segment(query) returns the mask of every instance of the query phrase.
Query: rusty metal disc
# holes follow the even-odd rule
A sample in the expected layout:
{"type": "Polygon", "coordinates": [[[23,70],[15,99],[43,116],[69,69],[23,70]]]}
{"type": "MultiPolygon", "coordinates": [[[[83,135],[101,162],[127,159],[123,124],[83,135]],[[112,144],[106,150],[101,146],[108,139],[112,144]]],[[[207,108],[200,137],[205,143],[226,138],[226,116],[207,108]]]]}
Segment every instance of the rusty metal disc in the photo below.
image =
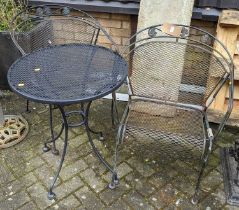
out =
{"type": "Polygon", "coordinates": [[[3,126],[4,127],[0,127],[0,149],[7,148],[16,144],[20,142],[25,138],[29,131],[29,126],[27,121],[20,115],[5,115],[4,118],[5,122],[3,126]]]}

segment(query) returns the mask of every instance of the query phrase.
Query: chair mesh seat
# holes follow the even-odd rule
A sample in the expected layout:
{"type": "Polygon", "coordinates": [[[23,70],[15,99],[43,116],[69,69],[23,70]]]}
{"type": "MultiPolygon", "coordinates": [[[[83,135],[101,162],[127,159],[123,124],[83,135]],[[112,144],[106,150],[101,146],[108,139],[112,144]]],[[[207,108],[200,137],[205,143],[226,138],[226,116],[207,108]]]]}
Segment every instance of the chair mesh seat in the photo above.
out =
{"type": "MultiPolygon", "coordinates": [[[[127,124],[125,138],[129,137],[134,139],[134,141],[140,142],[141,147],[150,151],[154,150],[158,152],[165,152],[169,155],[179,158],[197,158],[201,156],[204,149],[205,139],[204,131],[203,118],[201,112],[193,110],[180,108],[162,104],[155,104],[148,102],[144,102],[132,102],[131,111],[129,112],[127,124]],[[160,115],[156,114],[157,110],[160,115]]],[[[131,146],[134,147],[134,143],[130,142],[131,146]]]]}

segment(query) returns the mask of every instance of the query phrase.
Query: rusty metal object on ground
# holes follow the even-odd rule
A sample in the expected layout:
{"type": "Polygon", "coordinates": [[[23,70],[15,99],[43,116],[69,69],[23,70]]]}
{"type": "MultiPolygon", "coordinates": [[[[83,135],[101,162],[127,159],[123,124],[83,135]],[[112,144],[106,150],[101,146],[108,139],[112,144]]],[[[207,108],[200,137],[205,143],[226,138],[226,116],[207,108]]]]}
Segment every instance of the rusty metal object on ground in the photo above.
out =
{"type": "Polygon", "coordinates": [[[7,148],[16,144],[20,142],[25,139],[25,138],[28,133],[29,129],[28,122],[20,115],[5,115],[4,118],[4,126],[0,128],[0,149],[7,148]]]}

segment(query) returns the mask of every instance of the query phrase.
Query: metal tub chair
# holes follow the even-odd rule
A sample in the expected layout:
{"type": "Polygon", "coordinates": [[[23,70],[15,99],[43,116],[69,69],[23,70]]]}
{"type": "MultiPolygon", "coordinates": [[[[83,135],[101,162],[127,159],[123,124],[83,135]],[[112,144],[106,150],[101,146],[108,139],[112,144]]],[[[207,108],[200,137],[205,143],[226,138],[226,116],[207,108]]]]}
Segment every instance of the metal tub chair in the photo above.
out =
{"type": "Polygon", "coordinates": [[[128,61],[132,74],[128,77],[129,100],[120,123],[116,143],[116,147],[114,161],[114,173],[109,187],[113,188],[118,184],[117,169],[117,164],[119,145],[124,141],[132,144],[140,143],[143,150],[163,152],[168,156],[174,158],[200,161],[201,167],[196,184],[195,192],[192,198],[192,203],[197,203],[200,183],[202,178],[203,172],[207,164],[209,155],[218,135],[222,130],[232,110],[233,98],[233,76],[234,68],[232,59],[229,53],[222,43],[209,33],[196,27],[181,25],[162,24],[143,29],[134,35],[130,40],[128,46],[124,49],[123,53],[128,61]],[[208,121],[208,109],[222,87],[225,83],[229,83],[229,94],[227,110],[216,130],[212,130],[208,121]]]}
{"type": "MultiPolygon", "coordinates": [[[[108,40],[109,45],[113,50],[118,51],[118,47],[116,44],[106,31],[95,18],[83,11],[61,5],[38,5],[23,10],[12,20],[11,35],[13,41],[23,56],[35,50],[53,45],[67,44],[72,43],[81,43],[97,45],[99,34],[108,40]]],[[[111,110],[112,118],[112,122],[114,125],[116,118],[113,117],[117,114],[115,103],[116,103],[116,96],[114,92],[112,95],[112,105],[111,110]]],[[[53,154],[59,154],[59,151],[55,147],[54,139],[59,138],[54,136],[52,130],[53,144],[52,150],[53,154]]],[[[50,147],[46,144],[52,142],[52,140],[46,143],[43,149],[45,152],[50,150],[50,147]]],[[[52,111],[54,107],[50,106],[50,123],[52,128],[52,111]]],[[[100,135],[101,141],[103,138],[102,132],[94,132],[100,135]]],[[[29,111],[29,103],[27,100],[27,111],[29,111]]],[[[81,109],[84,109],[84,104],[81,104],[81,109]]],[[[80,113],[80,110],[75,112],[80,113]]]]}

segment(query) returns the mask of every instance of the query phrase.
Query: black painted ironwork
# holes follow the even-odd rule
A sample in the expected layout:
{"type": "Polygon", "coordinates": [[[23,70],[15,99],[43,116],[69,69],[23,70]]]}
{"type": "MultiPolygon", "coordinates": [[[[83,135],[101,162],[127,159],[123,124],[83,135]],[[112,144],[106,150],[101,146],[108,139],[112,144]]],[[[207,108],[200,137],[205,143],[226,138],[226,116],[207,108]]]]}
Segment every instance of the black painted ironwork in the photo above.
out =
{"type": "Polygon", "coordinates": [[[234,76],[234,67],[232,58],[225,46],[215,37],[206,31],[199,28],[190,26],[173,24],[168,24],[164,25],[155,25],[141,30],[130,38],[127,46],[121,53],[126,55],[126,60],[129,61],[132,73],[128,80],[128,87],[130,95],[128,105],[121,120],[117,136],[114,163],[114,172],[110,189],[115,187],[114,179],[117,172],[117,163],[119,146],[127,136],[133,138],[134,142],[127,139],[128,146],[137,153],[142,153],[141,148],[145,151],[149,150],[150,154],[154,149],[158,154],[159,151],[171,158],[186,160],[196,160],[201,164],[192,201],[194,204],[198,202],[199,189],[204,170],[207,165],[209,156],[213,145],[217,139],[218,135],[222,130],[231,113],[233,104],[234,76]],[[221,116],[221,121],[217,128],[213,132],[207,118],[208,108],[214,101],[217,95],[225,83],[229,84],[229,89],[228,106],[225,114],[221,116]],[[137,142],[142,145],[137,147],[137,142]],[[213,48],[215,44],[218,48],[213,48]]]}
{"type": "MultiPolygon", "coordinates": [[[[99,33],[101,32],[102,36],[104,36],[112,46],[115,51],[118,51],[118,48],[116,44],[106,31],[100,24],[96,19],[87,13],[81,10],[68,7],[64,5],[56,5],[52,4],[50,5],[40,5],[32,7],[27,8],[22,11],[12,20],[11,35],[12,39],[16,46],[23,55],[33,52],[35,50],[42,48],[61,44],[78,43],[92,44],[96,45],[98,40],[99,33]]],[[[29,102],[27,102],[27,106],[26,111],[29,112],[29,102]]]]}
{"type": "Polygon", "coordinates": [[[43,151],[48,151],[51,149],[54,154],[58,154],[58,151],[55,147],[55,142],[65,130],[65,136],[63,152],[61,156],[61,160],[54,179],[50,187],[48,197],[50,199],[54,199],[56,195],[54,194],[53,189],[62,167],[67,149],[68,139],[68,127],[85,126],[89,141],[96,155],[103,164],[114,174],[114,170],[106,160],[101,156],[92,139],[90,133],[98,134],[102,140],[103,137],[102,132],[93,131],[88,124],[88,119],[90,108],[92,101],[111,93],[121,86],[126,78],[128,70],[128,66],[125,60],[118,54],[109,49],[95,45],[85,44],[68,44],[62,45],[52,46],[40,49],[24,56],[15,62],[9,70],[8,75],[9,84],[13,91],[26,98],[33,101],[43,103],[50,104],[50,117],[51,139],[44,146],[43,151]],[[76,112],[64,112],[64,106],[81,102],[81,110],[76,113],[82,117],[82,121],[78,124],[70,124],[67,118],[76,112]],[[60,110],[62,117],[62,126],[59,133],[55,135],[53,129],[53,120],[52,116],[53,106],[55,106],[60,110]],[[86,107],[83,104],[88,103],[86,107]],[[51,147],[48,145],[52,143],[51,147]]]}

